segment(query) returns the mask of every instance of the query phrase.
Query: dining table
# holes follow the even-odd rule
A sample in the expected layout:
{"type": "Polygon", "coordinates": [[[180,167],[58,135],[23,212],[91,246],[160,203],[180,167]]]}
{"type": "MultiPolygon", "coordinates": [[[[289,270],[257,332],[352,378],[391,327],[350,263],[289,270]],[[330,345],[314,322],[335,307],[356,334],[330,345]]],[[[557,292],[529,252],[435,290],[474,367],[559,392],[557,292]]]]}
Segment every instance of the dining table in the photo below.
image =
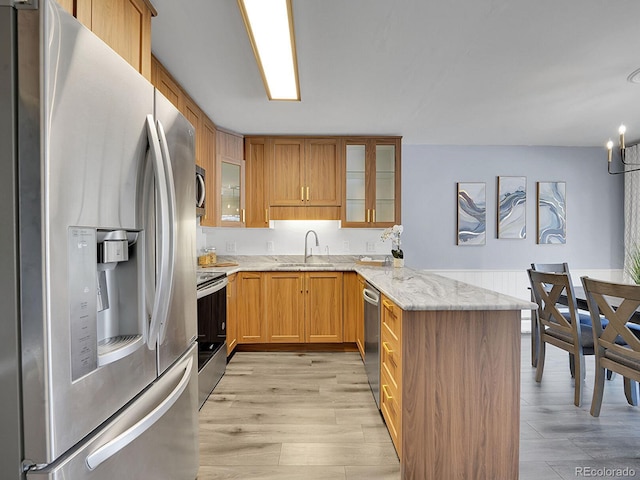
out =
{"type": "MultiPolygon", "coordinates": [[[[586,293],[582,284],[573,286],[573,292],[578,310],[583,312],[576,313],[589,313],[589,307],[586,293]]],[[[537,346],[539,335],[537,328],[537,316],[535,311],[532,311],[532,365],[537,367],[537,346]]],[[[630,405],[636,406],[639,404],[638,387],[633,381],[633,385],[626,394],[630,405]]],[[[640,336],[640,306],[631,317],[629,323],[634,324],[631,329],[635,331],[637,336],[640,336]]],[[[569,305],[568,297],[564,291],[558,298],[557,303],[565,306],[569,305]]],[[[621,303],[620,299],[612,297],[607,297],[609,303],[616,309],[621,303]]],[[[606,378],[611,379],[611,374],[609,373],[606,378]]]]}

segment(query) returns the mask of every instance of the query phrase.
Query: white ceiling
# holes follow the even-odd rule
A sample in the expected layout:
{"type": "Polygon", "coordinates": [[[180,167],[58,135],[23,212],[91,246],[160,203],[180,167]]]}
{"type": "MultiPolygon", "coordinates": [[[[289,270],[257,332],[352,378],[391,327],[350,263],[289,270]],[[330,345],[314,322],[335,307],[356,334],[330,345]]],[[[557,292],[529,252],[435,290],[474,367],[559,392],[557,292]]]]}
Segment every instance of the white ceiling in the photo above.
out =
{"type": "Polygon", "coordinates": [[[405,144],[599,146],[615,136],[621,121],[628,126],[628,139],[640,139],[640,85],[627,82],[628,75],[640,67],[640,0],[292,0],[293,6],[302,102],[269,102],[235,0],[152,0],[158,12],[152,23],[152,51],[217,125],[245,134],[375,134],[403,135],[405,144]]]}

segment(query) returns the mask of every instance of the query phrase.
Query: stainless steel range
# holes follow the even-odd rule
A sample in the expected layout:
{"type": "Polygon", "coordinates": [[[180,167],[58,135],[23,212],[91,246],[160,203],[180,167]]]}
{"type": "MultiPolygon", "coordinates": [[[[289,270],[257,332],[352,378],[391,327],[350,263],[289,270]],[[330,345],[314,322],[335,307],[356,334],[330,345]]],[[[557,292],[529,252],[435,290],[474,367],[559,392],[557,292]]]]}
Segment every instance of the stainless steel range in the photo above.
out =
{"type": "Polygon", "coordinates": [[[227,281],[226,274],[222,273],[199,271],[197,275],[197,288],[198,344],[198,367],[199,403],[200,409],[225,372],[226,366],[226,291],[227,281]]]}

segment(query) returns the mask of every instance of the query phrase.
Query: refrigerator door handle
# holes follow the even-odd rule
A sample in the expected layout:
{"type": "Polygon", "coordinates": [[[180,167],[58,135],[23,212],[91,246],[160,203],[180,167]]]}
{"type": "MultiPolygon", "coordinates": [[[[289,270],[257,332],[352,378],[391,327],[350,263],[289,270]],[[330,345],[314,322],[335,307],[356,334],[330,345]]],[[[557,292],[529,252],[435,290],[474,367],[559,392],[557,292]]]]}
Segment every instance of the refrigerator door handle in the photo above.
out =
{"type": "Polygon", "coordinates": [[[140,436],[158,421],[175,403],[180,397],[186,388],[190,380],[193,366],[193,357],[189,357],[183,376],[178,384],[171,393],[146,416],[115,438],[103,445],[99,447],[87,456],[86,463],[89,470],[94,470],[102,463],[120,451],[140,436]]]}
{"type": "Polygon", "coordinates": [[[160,319],[159,328],[159,345],[164,342],[167,327],[168,317],[168,308],[173,288],[176,257],[177,231],[176,222],[177,209],[176,200],[176,193],[172,167],[165,131],[161,122],[157,119],[157,127],[166,179],[168,196],[169,236],[169,247],[168,268],[166,278],[166,287],[165,294],[167,306],[167,315],[160,319]]]}
{"type": "Polygon", "coordinates": [[[150,146],[150,150],[159,201],[160,226],[156,236],[160,243],[158,279],[156,287],[149,330],[148,347],[151,350],[155,349],[157,338],[161,324],[165,322],[168,312],[170,294],[167,290],[168,275],[170,259],[170,242],[167,238],[171,229],[170,222],[170,214],[168,186],[158,133],[154,124],[153,115],[149,114],[146,119],[146,123],[150,146]]]}

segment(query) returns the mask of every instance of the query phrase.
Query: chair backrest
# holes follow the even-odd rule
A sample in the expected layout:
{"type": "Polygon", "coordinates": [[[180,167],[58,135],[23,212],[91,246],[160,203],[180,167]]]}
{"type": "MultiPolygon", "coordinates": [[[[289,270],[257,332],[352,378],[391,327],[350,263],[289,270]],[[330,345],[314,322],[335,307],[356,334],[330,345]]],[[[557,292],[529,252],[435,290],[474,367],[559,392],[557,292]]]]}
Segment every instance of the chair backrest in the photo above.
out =
{"type": "Polygon", "coordinates": [[[529,268],[528,273],[535,302],[538,304],[538,319],[542,325],[557,332],[565,333],[572,336],[575,342],[579,341],[581,331],[577,313],[577,305],[569,272],[557,273],[540,272],[529,268]],[[569,309],[569,318],[558,309],[558,302],[562,294],[566,296],[569,309]]]}
{"type": "Polygon", "coordinates": [[[563,263],[531,263],[531,269],[541,272],[552,273],[569,273],[569,268],[567,262],[563,263]]]}
{"type": "Polygon", "coordinates": [[[627,324],[640,305],[640,286],[595,280],[585,276],[581,278],[586,295],[592,321],[596,353],[602,355],[605,349],[609,350],[634,359],[640,362],[640,341],[627,324]],[[603,326],[601,319],[601,314],[609,322],[603,326]],[[627,346],[621,345],[618,336],[626,342],[627,346]]]}

